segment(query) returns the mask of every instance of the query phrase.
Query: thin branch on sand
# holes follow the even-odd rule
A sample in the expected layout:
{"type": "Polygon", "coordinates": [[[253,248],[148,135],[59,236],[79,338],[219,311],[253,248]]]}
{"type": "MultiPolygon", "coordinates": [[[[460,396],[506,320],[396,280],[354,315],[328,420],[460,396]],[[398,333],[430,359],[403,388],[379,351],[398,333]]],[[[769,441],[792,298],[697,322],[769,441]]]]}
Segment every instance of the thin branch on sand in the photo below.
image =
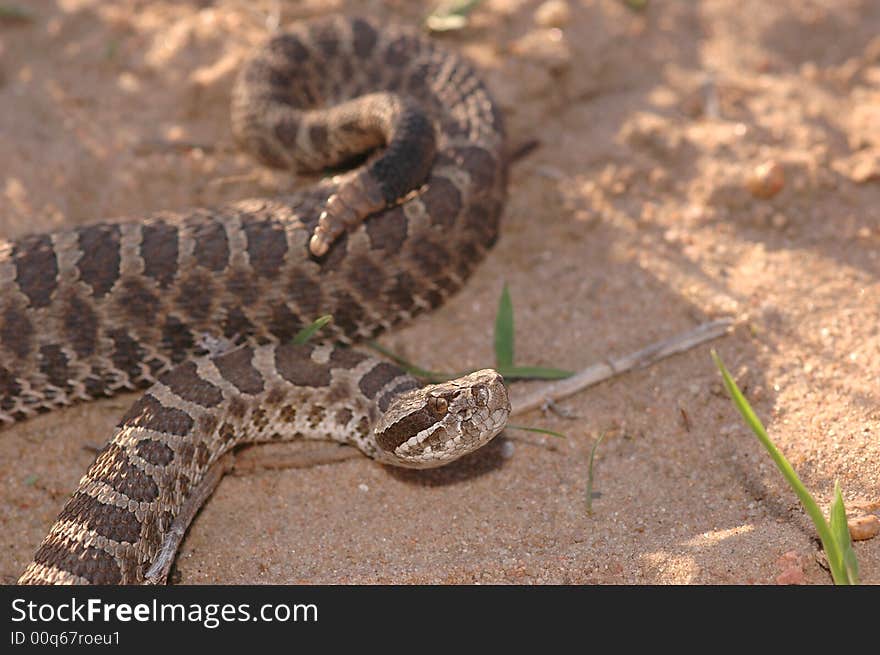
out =
{"type": "Polygon", "coordinates": [[[720,337],[728,332],[733,323],[733,319],[726,318],[704,323],[691,330],[668,339],[657,342],[639,351],[590,366],[571,377],[560,381],[547,384],[523,397],[513,399],[513,415],[522,414],[574,394],[590,386],[637,368],[642,368],[653,364],[669,356],[686,351],[696,346],[720,337]]]}

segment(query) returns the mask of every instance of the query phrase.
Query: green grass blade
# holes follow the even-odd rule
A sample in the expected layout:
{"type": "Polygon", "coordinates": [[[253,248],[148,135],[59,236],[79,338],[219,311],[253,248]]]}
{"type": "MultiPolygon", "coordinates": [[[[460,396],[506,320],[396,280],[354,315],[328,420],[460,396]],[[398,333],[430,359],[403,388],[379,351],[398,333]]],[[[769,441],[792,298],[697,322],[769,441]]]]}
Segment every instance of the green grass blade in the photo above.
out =
{"type": "Polygon", "coordinates": [[[858,584],[858,563],[853,549],[842,495],[839,485],[835,480],[834,497],[829,514],[830,527],[839,548],[842,560],[838,564],[846,573],[849,584],[858,584]]]}
{"type": "Polygon", "coordinates": [[[496,366],[497,372],[507,379],[562,379],[570,377],[574,374],[572,371],[552,368],[540,367],[516,366],[496,366]]]}
{"type": "Polygon", "coordinates": [[[506,283],[501,294],[495,322],[494,346],[497,368],[512,367],[514,358],[514,319],[512,303],[506,283]]]}
{"type": "Polygon", "coordinates": [[[712,349],[711,354],[722,376],[724,384],[734,403],[748,425],[768,452],[776,465],[801,502],[814,524],[818,533],[829,562],[833,579],[836,584],[847,584],[849,578],[843,565],[843,554],[829,524],[825,519],[819,507],[790,464],[768,436],[764,427],[739,389],[716,352],[712,349]]]}
{"type": "Polygon", "coordinates": [[[594,461],[596,452],[599,445],[604,439],[607,434],[607,430],[600,435],[592,446],[588,466],[588,476],[586,492],[586,499],[587,513],[592,515],[593,478],[594,480],[594,461]]]}
{"type": "Polygon", "coordinates": [[[566,435],[560,433],[545,429],[526,426],[522,426],[518,425],[508,424],[506,428],[518,430],[528,431],[538,433],[550,435],[556,437],[563,438],[567,438],[566,435]]]}
{"type": "Polygon", "coordinates": [[[440,3],[430,15],[426,17],[425,22],[426,27],[431,31],[438,32],[442,32],[458,30],[464,28],[468,22],[468,16],[483,0],[448,0],[440,3]]]}
{"type": "Polygon", "coordinates": [[[21,7],[10,5],[0,5],[0,22],[8,22],[12,23],[19,22],[33,22],[35,16],[31,12],[21,7]]]}
{"type": "Polygon", "coordinates": [[[332,315],[324,315],[315,320],[314,322],[300,330],[293,338],[293,344],[300,345],[307,343],[317,331],[321,329],[332,321],[332,315]]]}

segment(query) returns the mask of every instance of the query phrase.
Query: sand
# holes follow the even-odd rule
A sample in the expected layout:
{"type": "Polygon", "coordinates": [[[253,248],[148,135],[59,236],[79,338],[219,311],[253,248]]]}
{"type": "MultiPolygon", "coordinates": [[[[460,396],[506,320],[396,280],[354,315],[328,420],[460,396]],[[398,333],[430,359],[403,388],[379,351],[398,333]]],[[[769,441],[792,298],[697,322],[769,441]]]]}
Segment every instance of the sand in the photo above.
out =
{"type": "MultiPolygon", "coordinates": [[[[880,484],[880,319],[880,4],[869,0],[653,2],[640,12],[617,0],[567,2],[569,11],[538,10],[538,2],[486,0],[472,16],[469,28],[441,38],[476,61],[503,107],[513,147],[538,143],[514,164],[502,239],[463,291],[439,311],[381,340],[426,367],[451,371],[492,364],[492,324],[501,287],[508,283],[516,311],[517,363],[581,368],[725,315],[737,319],[732,333],[714,343],[775,439],[824,508],[838,479],[852,513],[869,513],[880,484]],[[785,179],[775,173],[752,179],[765,162],[785,179]]],[[[756,439],[745,429],[722,388],[707,345],[594,387],[558,404],[568,417],[535,411],[516,422],[566,433],[567,439],[509,430],[487,449],[443,470],[396,472],[360,457],[328,465],[254,472],[225,478],[190,529],[173,578],[180,583],[829,583],[812,525],[756,439]],[[596,459],[593,514],[586,511],[587,462],[594,440],[604,432],[596,459]]],[[[295,188],[290,176],[259,168],[232,146],[226,108],[237,64],[274,24],[339,9],[417,25],[429,10],[428,2],[194,2],[103,2],[99,0],[28,0],[29,21],[0,20],[0,233],[5,237],[158,210],[211,205],[295,188]]],[[[13,583],[133,395],[73,407],[2,430],[0,437],[0,582],[13,583]]],[[[855,543],[864,582],[880,583],[880,537],[855,543]]]]}

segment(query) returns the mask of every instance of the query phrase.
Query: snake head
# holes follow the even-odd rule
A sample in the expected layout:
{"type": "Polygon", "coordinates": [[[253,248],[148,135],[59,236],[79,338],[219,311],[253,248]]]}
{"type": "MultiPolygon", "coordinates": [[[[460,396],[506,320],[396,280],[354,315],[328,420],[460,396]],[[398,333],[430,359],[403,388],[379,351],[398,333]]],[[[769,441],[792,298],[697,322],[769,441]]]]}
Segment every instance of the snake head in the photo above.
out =
{"type": "Polygon", "coordinates": [[[484,445],[499,433],[506,425],[511,409],[507,390],[501,375],[488,368],[450,381],[405,392],[393,401],[373,430],[378,450],[377,459],[394,465],[412,468],[428,468],[444,465],[484,445]]]}

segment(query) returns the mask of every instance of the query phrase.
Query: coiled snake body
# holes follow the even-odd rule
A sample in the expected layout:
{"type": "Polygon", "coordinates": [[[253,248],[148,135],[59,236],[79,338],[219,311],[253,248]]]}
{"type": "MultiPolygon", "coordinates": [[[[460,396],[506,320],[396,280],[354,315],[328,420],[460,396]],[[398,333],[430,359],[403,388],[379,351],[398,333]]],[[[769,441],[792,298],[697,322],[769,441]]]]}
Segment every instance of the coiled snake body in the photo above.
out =
{"type": "Polygon", "coordinates": [[[267,165],[311,172],[355,162],[354,168],[287,197],[250,200],[215,209],[159,213],[138,221],[106,222],[57,233],[35,235],[0,244],[0,420],[10,422],[63,405],[152,385],[125,415],[59,516],[18,582],[31,584],[164,582],[183,533],[211,489],[220,461],[235,445],[249,442],[328,438],[355,445],[378,461],[415,468],[441,465],[485,443],[502,429],[511,408],[499,374],[484,370],[451,382],[423,387],[398,368],[347,346],[435,307],[460,287],[496,239],[506,183],[503,128],[496,106],[470,65],[412,31],[338,16],[305,22],[272,39],[242,67],[233,93],[232,123],[238,141],[267,165]],[[291,339],[304,325],[325,312],[333,315],[329,344],[292,345],[291,339]]]}

